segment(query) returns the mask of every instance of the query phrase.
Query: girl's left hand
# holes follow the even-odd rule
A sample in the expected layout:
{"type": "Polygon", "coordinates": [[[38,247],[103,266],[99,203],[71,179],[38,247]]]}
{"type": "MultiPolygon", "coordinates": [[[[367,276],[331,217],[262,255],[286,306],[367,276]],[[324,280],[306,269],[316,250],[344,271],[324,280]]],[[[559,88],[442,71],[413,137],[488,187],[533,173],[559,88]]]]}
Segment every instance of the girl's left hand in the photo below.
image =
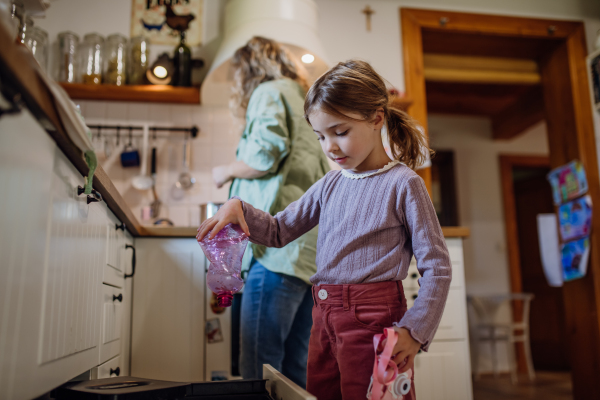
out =
{"type": "Polygon", "coordinates": [[[396,357],[392,360],[399,366],[398,373],[402,373],[407,371],[414,366],[414,358],[421,348],[421,344],[417,341],[413,339],[408,330],[404,328],[396,329],[398,335],[398,339],[394,348],[391,354],[396,354],[396,357]]]}
{"type": "Polygon", "coordinates": [[[225,184],[232,179],[230,172],[230,170],[229,165],[223,165],[225,166],[220,166],[214,167],[212,171],[214,183],[216,184],[217,188],[220,188],[225,184]]]}

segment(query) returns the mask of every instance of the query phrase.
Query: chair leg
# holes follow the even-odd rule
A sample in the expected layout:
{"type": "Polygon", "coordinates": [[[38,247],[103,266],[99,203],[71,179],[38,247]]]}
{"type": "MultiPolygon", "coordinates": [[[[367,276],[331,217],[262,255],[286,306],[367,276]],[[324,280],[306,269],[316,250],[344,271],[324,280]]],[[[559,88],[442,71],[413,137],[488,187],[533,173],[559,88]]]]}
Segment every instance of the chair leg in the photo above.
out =
{"type": "Polygon", "coordinates": [[[535,379],[535,372],[532,360],[532,358],[530,346],[530,342],[528,332],[525,336],[524,341],[525,354],[528,372],[529,380],[534,381],[535,379]]]}
{"type": "Polygon", "coordinates": [[[497,359],[497,355],[496,342],[494,338],[495,333],[494,328],[491,328],[490,337],[491,352],[491,356],[493,372],[494,377],[498,377],[497,359]]]}
{"type": "Polygon", "coordinates": [[[507,351],[507,355],[511,377],[511,381],[513,385],[518,383],[517,365],[516,360],[515,347],[515,343],[512,341],[507,341],[507,345],[508,347],[507,351]]]}

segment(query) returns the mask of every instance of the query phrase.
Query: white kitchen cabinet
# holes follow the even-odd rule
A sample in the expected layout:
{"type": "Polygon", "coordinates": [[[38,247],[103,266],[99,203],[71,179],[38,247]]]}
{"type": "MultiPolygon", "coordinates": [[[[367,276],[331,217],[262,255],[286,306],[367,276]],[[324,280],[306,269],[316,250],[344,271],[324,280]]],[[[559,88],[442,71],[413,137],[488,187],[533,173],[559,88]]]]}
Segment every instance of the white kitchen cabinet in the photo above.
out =
{"type": "MultiPolygon", "coordinates": [[[[116,316],[115,311],[104,319],[103,294],[107,286],[113,291],[128,287],[121,282],[119,289],[103,284],[104,269],[108,260],[115,264],[119,259],[117,246],[109,249],[108,240],[115,218],[103,202],[87,204],[85,196],[77,196],[77,187],[84,184],[83,178],[30,113],[25,109],[18,115],[3,115],[0,119],[0,229],[0,373],[0,397],[8,399],[30,399],[43,394],[78,375],[99,365],[104,344],[112,348],[106,354],[117,355],[122,345],[114,346],[115,340],[102,340],[111,335],[116,336],[127,327],[116,316]]],[[[122,264],[110,267],[123,270],[122,264]]],[[[127,235],[121,234],[121,241],[127,235]]]]}
{"type": "Polygon", "coordinates": [[[196,239],[176,239],[136,238],[135,243],[138,255],[133,292],[132,353],[132,376],[154,379],[176,381],[197,381],[204,380],[204,330],[205,312],[204,308],[205,284],[205,259],[196,239]]]}
{"type": "Polygon", "coordinates": [[[472,398],[472,391],[468,342],[464,340],[447,341],[441,340],[434,340],[430,346],[429,351],[418,354],[415,360],[415,389],[417,398],[431,400],[467,400],[472,398]]]}
{"type": "MultiPolygon", "coordinates": [[[[415,388],[418,398],[430,400],[472,400],[472,393],[471,374],[466,307],[466,292],[465,294],[462,242],[462,238],[446,238],[446,242],[450,255],[452,266],[452,280],[448,297],[442,318],[435,336],[427,352],[420,352],[415,359],[415,388]]],[[[408,277],[405,281],[405,293],[408,308],[412,307],[418,295],[418,288],[417,277],[411,277],[416,271],[416,264],[413,260],[408,277]]]]}
{"type": "Polygon", "coordinates": [[[95,373],[91,375],[93,375],[95,379],[99,379],[112,378],[120,376],[127,376],[123,371],[124,367],[122,363],[122,357],[116,356],[95,368],[95,373]]]}

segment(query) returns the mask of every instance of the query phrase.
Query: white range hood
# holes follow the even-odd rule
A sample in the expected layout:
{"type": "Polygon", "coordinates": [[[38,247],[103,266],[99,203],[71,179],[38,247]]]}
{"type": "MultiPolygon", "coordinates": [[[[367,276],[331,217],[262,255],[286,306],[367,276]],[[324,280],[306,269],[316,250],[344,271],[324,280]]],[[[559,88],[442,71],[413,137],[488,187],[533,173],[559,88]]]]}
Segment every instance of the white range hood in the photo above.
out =
{"type": "Polygon", "coordinates": [[[305,65],[311,82],[328,69],[325,53],[317,33],[317,24],[318,20],[317,7],[313,0],[229,0],[225,8],[223,40],[210,69],[202,85],[201,92],[201,104],[206,105],[227,105],[231,91],[233,75],[230,65],[230,60],[236,50],[254,36],[261,36],[275,40],[283,44],[300,59],[305,54],[310,54],[314,56],[314,61],[305,65]]]}

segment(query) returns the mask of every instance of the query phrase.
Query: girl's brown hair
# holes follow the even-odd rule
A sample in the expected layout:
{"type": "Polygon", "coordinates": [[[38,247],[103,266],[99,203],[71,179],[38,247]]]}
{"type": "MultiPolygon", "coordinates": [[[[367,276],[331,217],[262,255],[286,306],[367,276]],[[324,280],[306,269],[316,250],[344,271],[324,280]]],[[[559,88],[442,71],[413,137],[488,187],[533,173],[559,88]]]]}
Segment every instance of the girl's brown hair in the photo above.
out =
{"type": "Polygon", "coordinates": [[[246,45],[238,49],[233,56],[232,65],[235,69],[233,92],[230,102],[230,107],[233,113],[245,112],[251,95],[254,90],[261,83],[286,77],[298,82],[305,92],[308,88],[305,70],[295,59],[290,52],[274,40],[256,36],[249,40],[246,45]]]}
{"type": "Polygon", "coordinates": [[[403,111],[391,105],[389,95],[385,84],[383,80],[368,63],[360,60],[349,60],[338,64],[320,77],[308,91],[304,104],[305,118],[310,123],[309,117],[312,112],[318,110],[347,119],[356,120],[348,116],[343,111],[360,113],[369,122],[377,110],[383,109],[387,127],[388,137],[393,158],[398,160],[413,169],[426,161],[428,153],[432,153],[422,129],[416,121],[403,111]]]}

